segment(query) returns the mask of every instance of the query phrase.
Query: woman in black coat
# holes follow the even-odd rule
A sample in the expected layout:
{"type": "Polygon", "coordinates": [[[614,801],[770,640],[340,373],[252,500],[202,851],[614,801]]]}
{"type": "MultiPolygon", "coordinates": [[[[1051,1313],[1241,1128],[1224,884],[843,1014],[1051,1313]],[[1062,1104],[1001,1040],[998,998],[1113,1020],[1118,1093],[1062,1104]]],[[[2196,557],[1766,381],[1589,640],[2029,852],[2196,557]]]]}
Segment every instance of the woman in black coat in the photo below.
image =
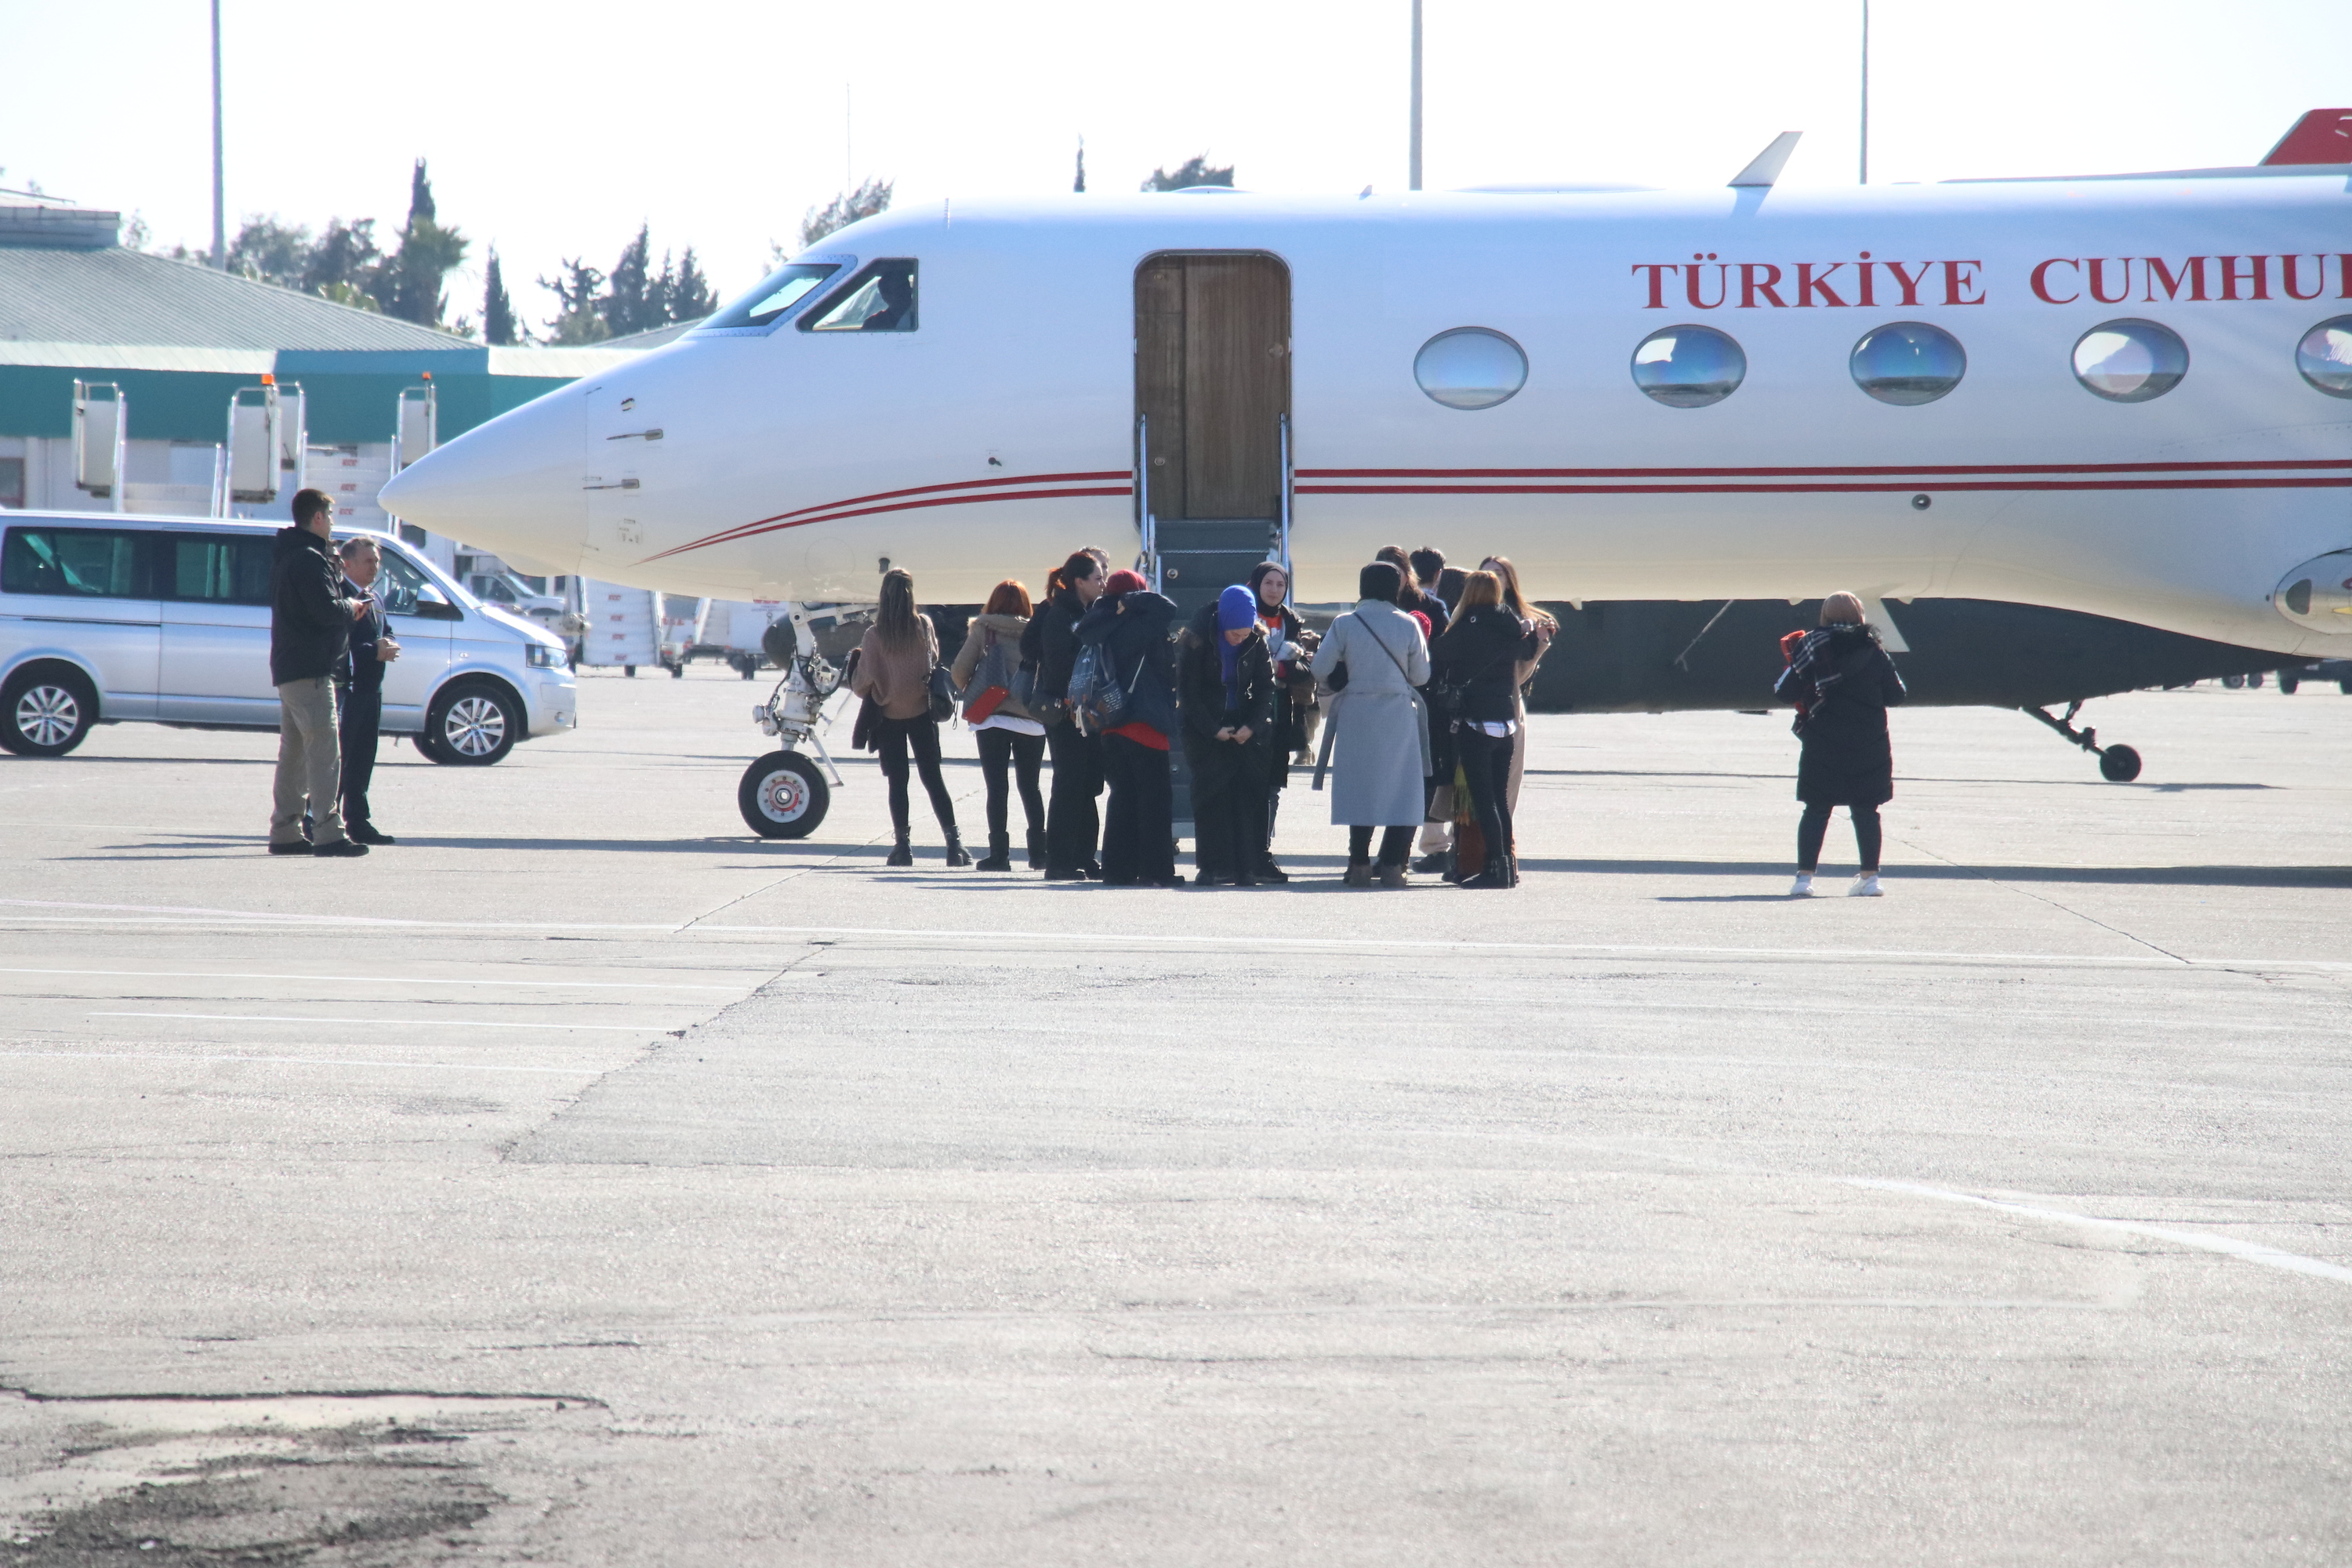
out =
{"type": "Polygon", "coordinates": [[[1106,674],[1126,689],[1123,721],[1099,736],[1108,797],[1103,826],[1100,878],[1106,886],[1181,886],[1174,868],[1171,744],[1180,727],[1175,703],[1174,655],[1169,626],[1176,612],[1173,602],[1150,590],[1139,573],[1124,570],[1109,574],[1101,596],[1078,624],[1074,635],[1080,648],[1099,646],[1106,656],[1106,674]]]}
{"type": "Polygon", "coordinates": [[[1265,841],[1257,858],[1257,873],[1265,881],[1287,882],[1288,877],[1272,859],[1271,847],[1282,791],[1286,787],[1293,756],[1307,747],[1307,719],[1314,699],[1314,680],[1308,662],[1319,641],[1288,603],[1289,575],[1278,563],[1268,560],[1253,568],[1246,584],[1256,597],[1257,620],[1265,634],[1275,680],[1273,718],[1266,763],[1265,841]]]}
{"type": "Polygon", "coordinates": [[[1507,889],[1518,883],[1508,791],[1512,757],[1520,739],[1515,700],[1518,660],[1535,656],[1538,642],[1534,626],[1504,604],[1503,584],[1497,574],[1483,571],[1468,574],[1448,629],[1432,646],[1432,690],[1459,690],[1460,701],[1448,724],[1455,758],[1465,779],[1486,847],[1484,869],[1460,885],[1473,889],[1507,889]]]}
{"type": "Polygon", "coordinates": [[[1810,897],[1832,810],[1843,804],[1852,817],[1861,865],[1851,896],[1882,897],[1879,876],[1883,832],[1877,808],[1892,797],[1892,760],[1886,710],[1906,700],[1906,688],[1854,595],[1838,592],[1824,600],[1819,629],[1791,637],[1789,666],[1775,689],[1800,708],[1795,729],[1802,743],[1796,795],[1805,806],[1799,828],[1799,868],[1790,895],[1810,897]]]}
{"type": "Polygon", "coordinates": [[[1196,614],[1180,639],[1179,695],[1186,754],[1192,771],[1196,849],[1195,886],[1258,886],[1265,846],[1268,762],[1276,749],[1276,681],[1265,633],[1259,622],[1256,596],[1249,586],[1233,585],[1196,614]]]}
{"type": "Polygon", "coordinates": [[[1101,738],[1089,735],[1071,719],[1065,700],[1078,648],[1074,631],[1088,607],[1101,595],[1108,573],[1094,552],[1081,550],[1048,574],[1045,593],[1022,637],[1022,662],[1035,667],[1034,708],[1045,727],[1054,768],[1047,814],[1045,880],[1081,880],[1102,874],[1096,852],[1100,826],[1097,803],[1105,784],[1101,738]]]}

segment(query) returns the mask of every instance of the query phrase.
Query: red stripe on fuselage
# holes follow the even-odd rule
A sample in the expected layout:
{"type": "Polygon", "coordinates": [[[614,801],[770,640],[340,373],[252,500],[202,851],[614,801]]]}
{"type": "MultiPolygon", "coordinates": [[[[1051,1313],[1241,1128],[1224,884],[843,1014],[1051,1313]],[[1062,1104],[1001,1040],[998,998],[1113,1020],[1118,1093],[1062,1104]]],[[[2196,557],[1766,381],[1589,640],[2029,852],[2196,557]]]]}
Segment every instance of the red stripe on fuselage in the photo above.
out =
{"type": "MultiPolygon", "coordinates": [[[[1125,497],[1132,492],[1124,482],[1116,488],[1062,488],[954,496],[940,496],[879,506],[850,507],[848,502],[835,504],[847,510],[819,510],[819,515],[785,514],[656,553],[637,563],[642,564],[716,543],[734,542],[773,531],[866,515],[945,506],[1020,500],[1036,500],[1097,496],[1125,497]]],[[[920,492],[908,490],[888,493],[907,496],[920,492]]],[[[1108,476],[1125,479],[1124,475],[1108,476]]]]}
{"type": "MultiPolygon", "coordinates": [[[[908,496],[933,494],[954,490],[1027,485],[1127,480],[1130,478],[1125,471],[1095,472],[995,477],[966,481],[922,486],[862,495],[790,510],[725,530],[663,552],[666,556],[768,530],[770,525],[792,519],[820,521],[808,515],[908,496]]],[[[975,500],[1009,498],[977,496],[969,498],[975,500]]]]}
{"type": "Polygon", "coordinates": [[[1717,468],[1298,468],[1295,475],[1299,479],[1608,479],[1793,478],[1816,476],[1974,475],[2172,473],[2229,471],[2352,470],[2352,459],[2284,460],[2095,464],[1765,467],[1717,468]]]}
{"type": "Polygon", "coordinates": [[[2047,480],[1965,480],[1922,484],[1913,482],[1638,484],[1335,485],[1297,485],[1298,495],[1443,495],[1454,496],[1537,494],[1580,495],[1788,494],[1863,493],[1932,490],[1940,493],[1966,491],[2199,489],[2275,488],[2352,488],[2352,477],[2334,478],[2311,477],[2047,480]]]}

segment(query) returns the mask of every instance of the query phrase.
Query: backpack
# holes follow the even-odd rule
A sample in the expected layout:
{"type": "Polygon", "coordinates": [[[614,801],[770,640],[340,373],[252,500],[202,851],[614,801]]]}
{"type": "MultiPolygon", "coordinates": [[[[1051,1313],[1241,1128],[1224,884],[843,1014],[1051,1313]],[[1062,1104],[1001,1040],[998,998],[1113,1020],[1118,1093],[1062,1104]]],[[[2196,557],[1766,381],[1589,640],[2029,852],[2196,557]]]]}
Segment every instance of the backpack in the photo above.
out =
{"type": "Polygon", "coordinates": [[[1124,724],[1130,696],[1140,677],[1145,660],[1139,658],[1135,675],[1122,685],[1117,678],[1115,658],[1105,640],[1082,647],[1072,669],[1067,700],[1073,714],[1084,733],[1099,735],[1124,724]]]}
{"type": "Polygon", "coordinates": [[[1006,641],[993,628],[983,628],[984,648],[968,686],[963,712],[967,724],[977,724],[992,715],[1011,693],[1016,679],[1015,659],[1006,641]]]}

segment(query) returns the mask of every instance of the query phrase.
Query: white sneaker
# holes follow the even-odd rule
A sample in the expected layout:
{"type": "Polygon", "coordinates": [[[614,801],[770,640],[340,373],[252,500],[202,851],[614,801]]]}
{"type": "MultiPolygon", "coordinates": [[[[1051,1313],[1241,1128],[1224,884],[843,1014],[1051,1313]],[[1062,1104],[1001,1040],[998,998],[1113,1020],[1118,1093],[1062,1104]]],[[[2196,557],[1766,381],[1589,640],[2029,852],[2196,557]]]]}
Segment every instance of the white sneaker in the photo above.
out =
{"type": "Polygon", "coordinates": [[[1790,898],[1810,898],[1814,896],[1813,877],[1809,874],[1800,874],[1795,878],[1789,893],[1790,898]]]}
{"type": "Polygon", "coordinates": [[[1848,890],[1848,897],[1875,898],[1885,896],[1878,874],[1864,874],[1858,876],[1848,890]]]}

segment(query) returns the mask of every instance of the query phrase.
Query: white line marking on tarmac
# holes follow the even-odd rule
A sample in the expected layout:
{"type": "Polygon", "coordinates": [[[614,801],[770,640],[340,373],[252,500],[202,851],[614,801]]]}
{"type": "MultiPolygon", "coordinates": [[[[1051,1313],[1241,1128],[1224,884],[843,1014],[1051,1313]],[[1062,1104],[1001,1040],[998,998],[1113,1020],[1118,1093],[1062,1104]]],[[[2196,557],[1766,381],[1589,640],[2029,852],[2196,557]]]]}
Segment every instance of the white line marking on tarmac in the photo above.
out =
{"type": "MultiPolygon", "coordinates": [[[[1321,951],[1370,949],[1573,956],[1825,960],[2086,965],[2160,969],[2223,968],[2352,972],[2352,961],[2280,958],[2164,957],[2147,954],[2109,954],[1613,943],[1517,942],[1381,937],[1287,938],[1192,932],[1118,932],[1090,930],[1036,931],[981,929],[713,925],[698,916],[678,923],[461,921],[320,914],[294,915],[180,907],[75,903],[0,899],[0,908],[108,910],[201,916],[278,925],[295,923],[308,929],[351,925],[412,930],[632,931],[720,936],[865,937],[972,942],[1122,942],[1174,948],[1213,946],[1268,950],[1321,951]]],[[[217,921],[147,919],[115,922],[82,917],[57,924],[204,925],[217,921]]]]}
{"type": "Polygon", "coordinates": [[[1985,1207],[2026,1217],[2080,1227],[2143,1237],[2189,1248],[2221,1254],[2274,1268],[2335,1280],[2352,1281],[2352,1268],[2225,1236],[2179,1230],[1985,1197],[1971,1194],[1907,1183],[1864,1178],[1838,1178],[1843,1185],[1933,1198],[1942,1201],[1985,1207]]]}
{"type": "Polygon", "coordinates": [[[311,981],[337,984],[365,984],[576,989],[697,990],[730,993],[756,989],[758,985],[715,985],[681,983],[594,983],[566,979],[528,980],[476,980],[375,975],[327,975],[234,972],[166,972],[0,967],[0,973],[12,974],[147,978],[183,978],[311,981]]]}
{"type": "Polygon", "coordinates": [[[667,1027],[653,1025],[551,1024],[451,1019],[407,1019],[379,1017],[339,1017],[226,1015],[172,1012],[93,1011],[87,1016],[220,1021],[247,1021],[299,1024],[331,1024],[366,1026],[378,1028],[399,1026],[518,1028],[558,1030],[592,1030],[636,1033],[667,1033],[667,1027]]]}
{"type": "Polygon", "coordinates": [[[420,1062],[408,1063],[338,1058],[310,1058],[218,1053],[195,1050],[182,1052],[99,1052],[0,1050],[0,1059],[51,1058],[98,1060],[142,1060],[199,1063],[256,1063],[391,1068],[395,1070],[425,1069],[517,1073],[592,1078],[609,1069],[605,1067],[552,1068],[477,1063],[420,1062]]]}

